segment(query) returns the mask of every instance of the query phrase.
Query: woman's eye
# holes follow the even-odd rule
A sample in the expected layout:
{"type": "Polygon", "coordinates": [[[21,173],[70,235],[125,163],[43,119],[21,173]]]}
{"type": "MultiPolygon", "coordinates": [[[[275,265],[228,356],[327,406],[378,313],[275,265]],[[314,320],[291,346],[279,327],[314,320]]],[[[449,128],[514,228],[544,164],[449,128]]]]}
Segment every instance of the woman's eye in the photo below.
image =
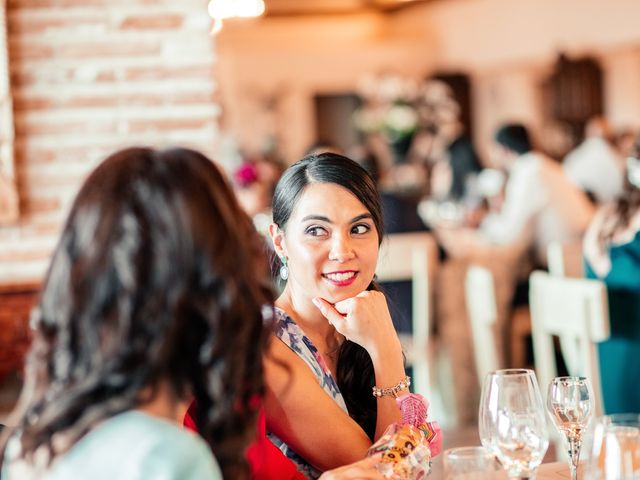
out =
{"type": "Polygon", "coordinates": [[[327,231],[323,228],[318,226],[313,226],[311,227],[310,227],[305,230],[305,234],[316,237],[325,235],[327,231]]]}
{"type": "Polygon", "coordinates": [[[352,227],[352,233],[357,234],[364,234],[370,231],[370,226],[365,224],[359,224],[352,227]]]}

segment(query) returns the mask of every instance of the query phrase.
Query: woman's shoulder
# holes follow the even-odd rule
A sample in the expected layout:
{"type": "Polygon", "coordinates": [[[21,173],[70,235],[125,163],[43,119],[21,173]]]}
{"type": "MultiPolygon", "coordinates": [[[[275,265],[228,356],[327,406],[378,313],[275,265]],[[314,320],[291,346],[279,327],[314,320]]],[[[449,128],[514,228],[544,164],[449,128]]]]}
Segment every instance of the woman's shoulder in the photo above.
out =
{"type": "Polygon", "coordinates": [[[142,480],[158,478],[192,480],[203,478],[221,479],[222,475],[206,443],[198,436],[168,421],[137,411],[129,411],[112,417],[84,437],[56,463],[50,480],[73,478],[92,478],[99,480],[110,478],[117,478],[125,480],[142,480]],[[80,471],[83,475],[77,476],[80,471]]]}

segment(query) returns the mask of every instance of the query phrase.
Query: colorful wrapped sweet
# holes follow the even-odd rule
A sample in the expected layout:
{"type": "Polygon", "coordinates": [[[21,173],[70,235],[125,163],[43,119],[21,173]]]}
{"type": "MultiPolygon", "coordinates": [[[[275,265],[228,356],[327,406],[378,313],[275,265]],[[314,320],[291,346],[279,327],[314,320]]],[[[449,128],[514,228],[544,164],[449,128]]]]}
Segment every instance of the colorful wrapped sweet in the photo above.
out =
{"type": "Polygon", "coordinates": [[[440,453],[442,446],[442,437],[441,430],[437,422],[427,422],[428,402],[421,395],[411,393],[395,399],[402,413],[402,420],[389,426],[382,436],[368,451],[369,456],[381,454],[380,461],[377,465],[378,470],[385,478],[394,480],[409,479],[419,480],[428,475],[431,469],[431,459],[440,453]]]}

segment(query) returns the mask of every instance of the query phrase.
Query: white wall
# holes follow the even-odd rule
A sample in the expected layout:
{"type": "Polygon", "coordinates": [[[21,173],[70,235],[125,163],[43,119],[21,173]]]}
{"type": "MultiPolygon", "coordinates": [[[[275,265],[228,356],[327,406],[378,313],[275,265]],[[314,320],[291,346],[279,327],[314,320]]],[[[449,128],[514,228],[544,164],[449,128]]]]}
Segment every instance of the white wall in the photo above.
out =
{"type": "Polygon", "coordinates": [[[220,59],[217,69],[225,115],[225,125],[237,133],[240,143],[251,150],[261,148],[265,136],[275,129],[281,137],[285,155],[290,160],[298,158],[315,139],[313,95],[318,94],[353,92],[361,78],[369,72],[392,71],[416,77],[425,74],[429,67],[431,51],[424,37],[418,41],[389,31],[389,25],[384,16],[372,13],[358,15],[281,18],[270,18],[257,22],[246,22],[226,25],[216,40],[220,59]],[[279,126],[271,125],[260,100],[274,94],[280,98],[280,107],[275,116],[279,126]]]}
{"type": "Polygon", "coordinates": [[[640,0],[440,0],[407,8],[391,16],[376,14],[281,18],[269,18],[253,23],[226,26],[218,38],[220,85],[228,126],[238,132],[241,143],[256,149],[270,128],[279,130],[287,158],[293,161],[313,139],[313,94],[320,93],[353,91],[364,73],[389,70],[417,77],[435,70],[467,71],[472,78],[476,143],[485,156],[491,133],[497,124],[510,119],[520,119],[536,127],[543,125],[539,99],[539,84],[552,67],[560,51],[572,56],[591,54],[600,60],[605,70],[605,110],[615,125],[640,125],[640,0]],[[271,126],[265,126],[264,112],[256,111],[255,98],[282,91],[280,108],[271,126]]]}
{"type": "Polygon", "coordinates": [[[614,126],[640,126],[640,30],[637,22],[640,17],[640,1],[634,0],[445,0],[411,8],[399,13],[392,21],[397,32],[410,31],[419,38],[421,31],[434,46],[433,63],[438,69],[462,70],[471,73],[474,91],[474,112],[475,142],[486,160],[491,134],[496,126],[506,120],[519,119],[538,129],[544,124],[539,102],[539,85],[553,65],[560,51],[574,57],[589,54],[599,59],[605,72],[605,111],[614,126]]]}

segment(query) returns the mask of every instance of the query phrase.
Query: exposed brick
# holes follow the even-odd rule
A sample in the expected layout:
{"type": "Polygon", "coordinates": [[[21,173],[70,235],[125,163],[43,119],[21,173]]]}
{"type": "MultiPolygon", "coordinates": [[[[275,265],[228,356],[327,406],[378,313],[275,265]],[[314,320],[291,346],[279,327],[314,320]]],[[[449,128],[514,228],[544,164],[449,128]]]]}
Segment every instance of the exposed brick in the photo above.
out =
{"type": "Polygon", "coordinates": [[[45,212],[58,211],[61,207],[61,203],[59,198],[29,198],[24,202],[25,212],[32,213],[36,212],[40,213],[45,212]]]}
{"type": "Polygon", "coordinates": [[[125,70],[124,75],[124,80],[152,80],[190,78],[205,78],[212,75],[212,71],[211,67],[198,65],[194,66],[165,66],[139,67],[133,67],[125,70]]]}
{"type": "Polygon", "coordinates": [[[186,129],[198,129],[207,126],[207,124],[211,123],[212,119],[170,119],[152,119],[137,121],[129,121],[129,129],[131,132],[150,131],[166,131],[186,129]]]}
{"type": "Polygon", "coordinates": [[[154,29],[171,29],[180,27],[183,23],[183,17],[180,15],[158,15],[154,16],[150,15],[146,16],[136,15],[138,16],[130,16],[124,19],[121,25],[121,29],[139,29],[143,30],[154,29]]]}
{"type": "MultiPolygon", "coordinates": [[[[181,144],[201,147],[205,152],[215,143],[216,105],[214,74],[215,54],[208,26],[200,21],[206,13],[206,3],[200,0],[34,0],[8,0],[7,20],[8,24],[11,80],[14,108],[16,175],[20,188],[21,215],[16,225],[0,226],[0,285],[41,277],[73,197],[85,177],[100,160],[119,147],[136,144],[153,145],[181,144]]],[[[5,327],[0,319],[0,332],[5,327]]]]}
{"type": "Polygon", "coordinates": [[[9,47],[9,56],[12,61],[17,61],[31,59],[42,59],[51,57],[53,55],[54,51],[52,47],[48,45],[40,43],[36,44],[34,43],[15,43],[10,42],[9,47]]]}
{"type": "Polygon", "coordinates": [[[124,42],[119,44],[115,43],[82,42],[82,43],[69,44],[60,46],[55,49],[55,54],[60,56],[72,58],[100,58],[117,56],[136,57],[161,54],[161,48],[159,42],[124,42]]]}

